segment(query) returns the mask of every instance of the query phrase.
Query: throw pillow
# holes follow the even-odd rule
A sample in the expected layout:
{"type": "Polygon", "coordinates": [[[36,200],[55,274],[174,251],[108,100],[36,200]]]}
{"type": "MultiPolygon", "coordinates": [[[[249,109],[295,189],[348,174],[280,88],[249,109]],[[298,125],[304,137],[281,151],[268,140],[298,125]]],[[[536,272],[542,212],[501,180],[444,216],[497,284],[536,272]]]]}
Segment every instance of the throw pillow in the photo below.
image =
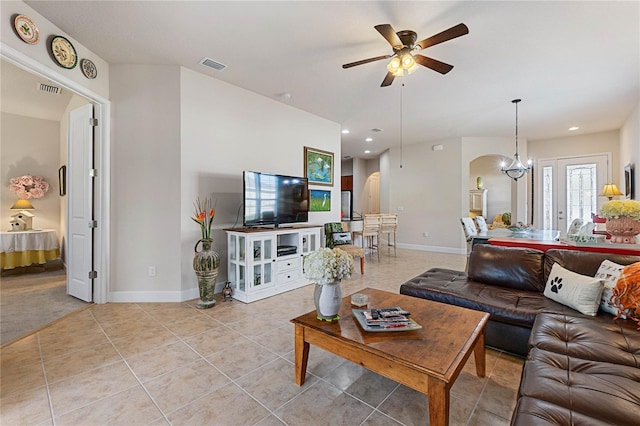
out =
{"type": "Polygon", "coordinates": [[[618,313],[623,314],[635,321],[640,323],[640,262],[625,266],[613,290],[612,304],[618,308],[618,313]]]}
{"type": "Polygon", "coordinates": [[[625,266],[613,262],[605,259],[601,264],[594,277],[602,280],[604,285],[600,305],[600,309],[613,315],[618,316],[618,308],[612,304],[611,299],[613,293],[613,289],[616,285],[622,271],[625,266]]]}
{"type": "Polygon", "coordinates": [[[600,303],[603,285],[600,279],[586,276],[570,271],[555,263],[552,267],[544,292],[544,296],[589,316],[596,316],[600,303]]]}
{"type": "Polygon", "coordinates": [[[349,232],[342,232],[338,233],[333,233],[332,236],[334,246],[345,245],[352,244],[351,233],[349,232]]]}

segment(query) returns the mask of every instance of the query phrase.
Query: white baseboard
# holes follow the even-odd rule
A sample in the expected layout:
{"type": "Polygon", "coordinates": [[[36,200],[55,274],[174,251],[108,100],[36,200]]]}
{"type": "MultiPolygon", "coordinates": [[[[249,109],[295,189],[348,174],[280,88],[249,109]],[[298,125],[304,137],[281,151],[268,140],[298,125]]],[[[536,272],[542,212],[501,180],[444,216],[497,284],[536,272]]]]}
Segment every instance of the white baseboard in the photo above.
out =
{"type": "MultiPolygon", "coordinates": [[[[196,287],[190,289],[179,291],[117,291],[109,293],[109,303],[149,303],[154,302],[158,303],[173,302],[182,302],[199,298],[199,289],[196,287]]],[[[216,283],[215,293],[221,293],[225,283],[216,283]]]]}

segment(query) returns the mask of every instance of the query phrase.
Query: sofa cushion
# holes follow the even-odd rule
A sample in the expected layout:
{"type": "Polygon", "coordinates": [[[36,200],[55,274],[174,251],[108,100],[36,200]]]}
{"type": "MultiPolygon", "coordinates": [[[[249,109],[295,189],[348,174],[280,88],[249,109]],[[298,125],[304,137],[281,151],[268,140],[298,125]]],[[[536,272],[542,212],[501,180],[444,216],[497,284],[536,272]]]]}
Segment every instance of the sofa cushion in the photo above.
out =
{"type": "Polygon", "coordinates": [[[521,326],[532,327],[537,314],[543,311],[562,313],[567,312],[567,308],[547,298],[541,293],[500,287],[471,280],[464,272],[440,268],[433,268],[401,285],[399,293],[435,301],[482,311],[490,313],[492,320],[521,326]]]}
{"type": "MultiPolygon", "coordinates": [[[[637,424],[640,404],[640,369],[633,367],[602,362],[596,362],[540,349],[534,347],[530,352],[523,370],[519,397],[537,401],[524,401],[516,407],[516,419],[520,418],[521,412],[528,414],[521,420],[516,420],[511,424],[528,424],[533,412],[538,412],[542,419],[553,413],[554,420],[550,424],[605,424],[628,425],[637,424]],[[542,415],[543,410],[548,413],[542,415]]],[[[542,421],[534,424],[544,424],[542,421]]]]}
{"type": "Polygon", "coordinates": [[[594,316],[596,315],[600,304],[603,286],[602,280],[594,277],[584,276],[568,270],[557,264],[552,267],[544,292],[545,296],[557,302],[572,308],[586,315],[594,316]]]}
{"type": "Polygon", "coordinates": [[[516,290],[542,292],[544,289],[543,270],[544,252],[538,250],[523,248],[514,248],[486,245],[476,245],[470,254],[468,268],[468,277],[475,281],[516,290]]]}
{"type": "Polygon", "coordinates": [[[613,424],[607,420],[600,421],[580,413],[576,413],[565,407],[549,402],[530,397],[522,397],[518,399],[511,422],[511,426],[547,426],[572,425],[609,426],[613,424]]]}
{"type": "Polygon", "coordinates": [[[553,313],[541,313],[533,326],[529,342],[529,346],[564,355],[595,361],[625,365],[640,369],[640,333],[636,329],[635,323],[630,320],[613,320],[611,315],[602,313],[595,317],[582,316],[578,314],[572,315],[553,313]]]}
{"type": "Polygon", "coordinates": [[[615,286],[624,266],[608,260],[604,260],[600,266],[595,276],[603,281],[603,291],[600,306],[600,310],[614,315],[618,315],[618,310],[611,302],[611,297],[613,294],[613,289],[615,286]]]}
{"type": "Polygon", "coordinates": [[[622,255],[607,253],[586,252],[574,250],[551,249],[545,252],[544,265],[544,277],[543,282],[546,282],[552,267],[556,263],[569,270],[579,274],[594,277],[603,261],[607,259],[621,265],[628,265],[640,261],[640,256],[622,255]]]}

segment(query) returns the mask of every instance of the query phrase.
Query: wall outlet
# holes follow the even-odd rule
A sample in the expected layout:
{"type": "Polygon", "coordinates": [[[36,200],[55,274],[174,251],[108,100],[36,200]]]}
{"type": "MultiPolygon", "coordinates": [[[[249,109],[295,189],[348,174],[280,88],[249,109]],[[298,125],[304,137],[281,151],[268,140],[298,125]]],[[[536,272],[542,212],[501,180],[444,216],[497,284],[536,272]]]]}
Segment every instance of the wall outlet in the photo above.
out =
{"type": "Polygon", "coordinates": [[[156,267],[154,266],[150,266],[148,270],[148,275],[151,277],[155,277],[156,275],[156,267]]]}
{"type": "Polygon", "coordinates": [[[402,206],[398,206],[397,209],[397,211],[404,211],[404,207],[402,206]]]}
{"type": "Polygon", "coordinates": [[[425,233],[424,231],[422,235],[424,235],[422,236],[426,238],[430,236],[429,235],[428,232],[425,231],[425,233]]]}

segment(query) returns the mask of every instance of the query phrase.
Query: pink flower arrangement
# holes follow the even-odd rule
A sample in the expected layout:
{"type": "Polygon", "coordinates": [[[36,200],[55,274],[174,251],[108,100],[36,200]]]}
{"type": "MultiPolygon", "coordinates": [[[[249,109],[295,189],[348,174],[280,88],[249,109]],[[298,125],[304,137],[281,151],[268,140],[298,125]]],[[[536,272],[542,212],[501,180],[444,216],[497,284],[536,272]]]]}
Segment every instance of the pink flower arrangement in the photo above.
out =
{"type": "Polygon", "coordinates": [[[35,199],[43,197],[49,189],[49,183],[40,176],[26,175],[10,179],[9,189],[14,192],[21,199],[29,199],[33,198],[35,199]]]}

